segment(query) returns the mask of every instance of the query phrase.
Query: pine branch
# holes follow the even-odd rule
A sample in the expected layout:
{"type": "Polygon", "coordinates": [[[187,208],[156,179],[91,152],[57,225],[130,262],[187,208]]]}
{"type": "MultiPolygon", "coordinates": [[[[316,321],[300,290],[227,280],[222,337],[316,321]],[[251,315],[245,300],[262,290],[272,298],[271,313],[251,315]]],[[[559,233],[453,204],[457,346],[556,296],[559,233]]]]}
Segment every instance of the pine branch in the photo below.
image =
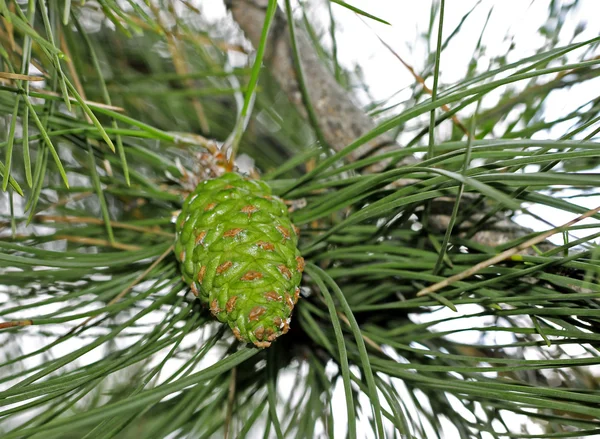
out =
{"type": "MultiPolygon", "coordinates": [[[[0,40],[13,51],[3,58],[8,73],[28,74],[10,62],[39,65],[47,82],[37,89],[22,77],[0,78],[0,113],[23,129],[1,139],[1,161],[13,145],[11,177],[22,184],[28,204],[12,193],[0,193],[0,408],[1,437],[224,437],[245,437],[273,433],[293,437],[383,435],[430,439],[452,427],[449,437],[477,438],[485,431],[493,436],[579,437],[598,433],[600,414],[597,384],[600,276],[597,246],[575,254],[569,249],[600,238],[597,223],[569,225],[569,231],[587,234],[536,256],[516,254],[489,267],[485,261],[499,252],[537,242],[502,212],[528,202],[578,216],[589,210],[572,193],[592,195],[600,183],[598,174],[568,172],[567,166],[549,173],[558,164],[575,163],[585,171],[597,166],[598,101],[549,122],[535,121],[547,95],[567,82],[580,83],[597,74],[591,60],[571,64],[560,56],[577,47],[595,48],[598,40],[542,48],[536,55],[468,77],[437,95],[445,104],[424,100],[422,88],[415,89],[415,104],[378,126],[345,95],[344,87],[310,76],[328,72],[326,50],[310,61],[318,41],[306,16],[302,28],[288,28],[289,0],[271,32],[265,60],[286,56],[283,80],[275,90],[290,88],[291,98],[270,101],[268,82],[259,78],[254,108],[240,143],[240,151],[252,157],[272,190],[299,207],[292,212],[307,269],[288,333],[265,351],[241,345],[227,326],[216,323],[180,279],[183,269],[170,249],[174,239],[173,213],[182,209],[186,177],[183,169],[208,142],[198,132],[223,141],[236,125],[235,98],[251,89],[238,84],[256,82],[258,69],[229,69],[227,63],[233,22],[208,23],[190,1],[130,2],[62,2],[6,1],[16,28],[0,21],[0,40]],[[434,124],[449,119],[490,91],[524,80],[535,92],[515,94],[471,122],[469,131],[483,119],[485,137],[505,122],[503,111],[518,103],[524,132],[518,140],[510,127],[497,138],[439,142],[430,156],[417,163],[412,157],[427,153],[425,117],[442,107],[434,124]],[[59,153],[72,186],[65,189],[42,134],[34,128],[31,110],[38,113],[41,125],[59,153]],[[386,131],[418,125],[414,139],[402,148],[393,142],[385,153],[386,131]],[[567,120],[575,124],[562,140],[532,140],[532,134],[567,120]],[[442,290],[419,297],[417,291],[455,275],[462,279],[442,290]],[[560,83],[535,89],[537,75],[568,72],[560,83]],[[310,125],[323,147],[307,148],[310,125]],[[46,56],[53,40],[67,57],[46,56]],[[206,133],[198,113],[198,95],[211,133],[206,133]],[[82,102],[101,120],[102,130],[91,122],[82,102]],[[52,36],[38,15],[46,7],[52,36]],[[31,160],[23,156],[30,143],[34,167],[25,178],[31,160]],[[339,127],[359,117],[360,130],[339,127]],[[109,150],[102,134],[116,142],[117,154],[109,150]],[[588,128],[590,132],[583,141],[572,135],[588,128]],[[528,418],[525,425],[514,422],[514,413],[528,418]],[[33,106],[14,105],[28,95],[33,106]],[[341,98],[354,109],[338,111],[341,98]],[[74,86],[61,94],[61,79],[74,86]],[[473,267],[480,269],[475,276],[460,275],[473,267]],[[97,28],[98,17],[112,25],[97,28]],[[403,166],[374,169],[389,162],[403,166]],[[328,144],[336,154],[322,154],[328,144]],[[337,415],[346,412],[347,426],[337,415]]],[[[238,20],[265,25],[245,2],[229,1],[238,20]]],[[[337,68],[335,76],[343,84],[346,73],[337,68]]],[[[433,3],[430,30],[438,12],[433,3]]],[[[334,8],[351,6],[339,0],[334,8]]]]}

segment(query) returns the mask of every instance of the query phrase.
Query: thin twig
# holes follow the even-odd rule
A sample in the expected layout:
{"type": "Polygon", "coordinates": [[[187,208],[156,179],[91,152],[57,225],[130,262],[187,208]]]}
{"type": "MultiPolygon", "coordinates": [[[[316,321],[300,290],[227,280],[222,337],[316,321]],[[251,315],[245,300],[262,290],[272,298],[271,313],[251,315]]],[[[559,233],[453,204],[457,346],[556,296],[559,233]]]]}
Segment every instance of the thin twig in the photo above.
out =
{"type": "MultiPolygon", "coordinates": [[[[41,215],[37,215],[33,218],[42,222],[48,221],[70,223],[82,223],[100,225],[104,225],[104,220],[98,218],[90,217],[64,216],[41,215]]],[[[111,221],[110,224],[113,228],[118,228],[164,236],[172,237],[174,234],[163,231],[157,228],[152,228],[134,225],[115,221],[111,221]]]]}
{"type": "Polygon", "coordinates": [[[593,209],[570,221],[561,226],[557,227],[528,240],[519,245],[509,249],[464,271],[423,289],[417,293],[417,297],[423,296],[446,287],[453,283],[469,277],[483,269],[503,261],[516,254],[528,248],[545,240],[555,234],[561,232],[588,217],[600,212],[600,205],[597,208],[593,209]]]}
{"type": "Polygon", "coordinates": [[[21,74],[6,72],[0,72],[0,79],[21,80],[34,82],[35,81],[45,81],[46,77],[21,74]]]}
{"type": "MultiPolygon", "coordinates": [[[[72,60],[71,54],[67,43],[65,37],[63,33],[61,33],[60,36],[61,49],[66,56],[67,61],[66,63],[74,83],[75,88],[83,100],[87,100],[87,97],[74,64],[72,60]]],[[[93,123],[90,117],[87,113],[83,112],[84,116],[89,124],[93,123]]]]}
{"type": "Polygon", "coordinates": [[[16,327],[20,327],[33,325],[33,321],[30,319],[27,320],[9,321],[8,322],[0,323],[0,330],[5,329],[16,327]]]}
{"type": "MultiPolygon", "coordinates": [[[[389,44],[382,39],[362,17],[359,17],[364,24],[372,30],[374,34],[378,39],[390,52],[394,56],[398,59],[411,74],[414,78],[423,88],[423,89],[427,94],[432,95],[432,91],[426,84],[424,78],[419,75],[414,69],[413,67],[406,62],[404,60],[389,44]]],[[[456,115],[452,115],[451,119],[457,127],[463,131],[468,137],[469,131],[459,119],[456,115]]],[[[451,110],[447,104],[443,104],[440,108],[447,112],[451,110]]]]}
{"type": "Polygon", "coordinates": [[[57,235],[53,237],[58,240],[65,240],[71,242],[89,245],[93,245],[98,246],[115,248],[116,249],[130,251],[141,250],[143,247],[131,244],[125,244],[117,242],[111,242],[107,240],[102,239],[85,237],[69,235],[57,235]]]}
{"type": "MultiPolygon", "coordinates": [[[[109,105],[94,101],[83,99],[83,102],[89,106],[113,111],[123,113],[125,113],[125,109],[121,107],[109,105]]],[[[59,97],[63,98],[62,94],[41,88],[36,87],[32,83],[32,90],[38,93],[35,97],[43,99],[46,99],[46,96],[59,97]]],[[[80,105],[76,98],[69,96],[68,98],[70,102],[80,105]]]]}

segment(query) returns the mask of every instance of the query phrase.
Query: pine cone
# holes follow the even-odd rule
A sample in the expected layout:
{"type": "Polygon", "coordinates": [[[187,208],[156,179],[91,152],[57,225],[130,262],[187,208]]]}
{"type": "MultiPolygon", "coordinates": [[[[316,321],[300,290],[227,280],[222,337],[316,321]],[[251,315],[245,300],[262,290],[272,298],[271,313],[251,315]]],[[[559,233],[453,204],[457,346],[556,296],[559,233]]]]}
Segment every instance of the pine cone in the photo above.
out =
{"type": "Polygon", "coordinates": [[[234,173],[226,173],[220,177],[200,183],[185,201],[181,212],[177,220],[175,252],[181,266],[184,280],[218,320],[229,324],[234,334],[239,340],[252,343],[261,348],[267,347],[280,335],[288,332],[291,312],[299,297],[299,287],[305,263],[297,248],[298,238],[297,230],[291,222],[286,206],[279,198],[271,195],[271,191],[267,184],[259,180],[248,179],[234,173]]]}

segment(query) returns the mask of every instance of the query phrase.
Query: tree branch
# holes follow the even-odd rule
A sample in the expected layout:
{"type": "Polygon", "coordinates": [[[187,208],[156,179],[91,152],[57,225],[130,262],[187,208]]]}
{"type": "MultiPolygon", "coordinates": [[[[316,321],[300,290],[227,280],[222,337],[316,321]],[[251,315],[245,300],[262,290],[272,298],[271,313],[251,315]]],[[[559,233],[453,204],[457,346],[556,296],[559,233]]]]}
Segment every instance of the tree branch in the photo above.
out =
{"type": "MultiPolygon", "coordinates": [[[[304,76],[310,80],[309,97],[317,116],[319,126],[327,143],[337,152],[375,127],[373,120],[354,102],[348,92],[341,87],[316,54],[303,28],[295,28],[298,51],[301,59],[304,76]]],[[[288,24],[283,12],[278,9],[272,26],[265,56],[265,61],[269,66],[270,72],[288,98],[297,108],[304,118],[308,119],[308,115],[302,99],[293,58],[293,52],[290,44],[288,24]]],[[[256,47],[259,43],[268,0],[225,0],[226,5],[250,42],[256,47]]],[[[386,135],[382,135],[363,145],[349,155],[349,160],[353,161],[387,145],[393,144],[397,147],[392,138],[386,135]]]]}

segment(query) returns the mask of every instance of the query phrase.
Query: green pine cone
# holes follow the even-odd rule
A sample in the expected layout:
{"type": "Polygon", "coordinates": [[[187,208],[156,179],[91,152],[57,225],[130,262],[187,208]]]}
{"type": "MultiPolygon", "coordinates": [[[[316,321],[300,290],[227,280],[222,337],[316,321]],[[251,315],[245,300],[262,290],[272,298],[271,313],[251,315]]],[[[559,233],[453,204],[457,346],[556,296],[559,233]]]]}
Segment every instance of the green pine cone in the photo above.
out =
{"type": "Polygon", "coordinates": [[[293,308],[299,297],[299,287],[305,263],[297,248],[298,238],[296,228],[291,222],[286,206],[279,198],[272,196],[270,188],[264,182],[243,177],[234,173],[226,173],[220,177],[202,182],[186,199],[176,224],[176,236],[175,251],[181,265],[184,280],[218,320],[229,324],[234,334],[239,340],[253,343],[259,347],[268,347],[278,336],[287,332],[293,308]]]}

